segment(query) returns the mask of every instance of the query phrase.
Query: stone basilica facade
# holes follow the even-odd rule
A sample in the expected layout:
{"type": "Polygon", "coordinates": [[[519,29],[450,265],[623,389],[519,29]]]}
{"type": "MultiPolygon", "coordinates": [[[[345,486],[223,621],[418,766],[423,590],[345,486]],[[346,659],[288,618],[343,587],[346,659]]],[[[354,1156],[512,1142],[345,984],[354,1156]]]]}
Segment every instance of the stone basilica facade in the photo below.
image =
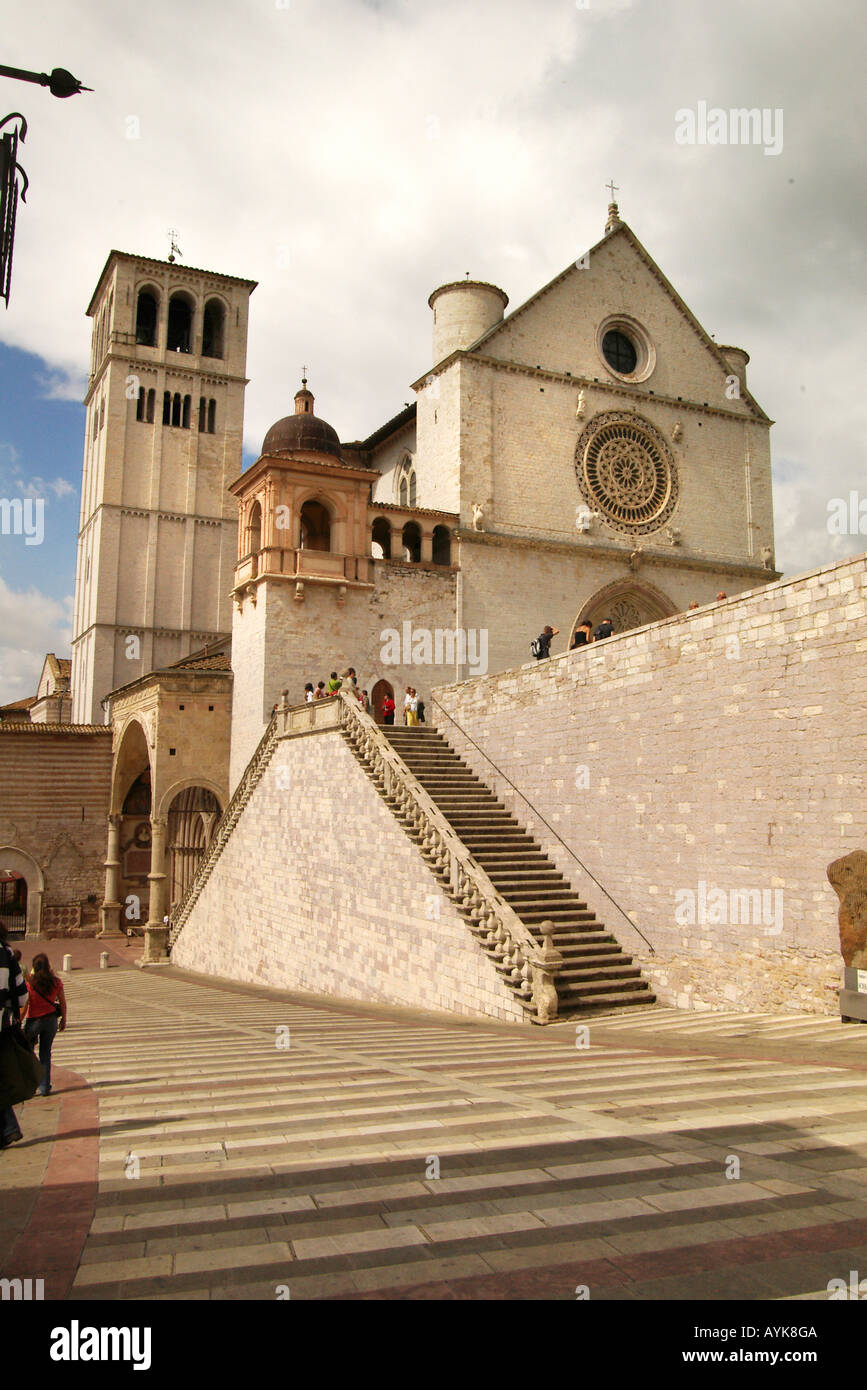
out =
{"type": "Polygon", "coordinates": [[[503,289],[468,279],[443,285],[430,296],[433,336],[430,368],[413,385],[416,401],[364,440],[342,441],[321,416],[305,380],[288,415],[269,429],[253,467],[240,471],[248,309],[255,282],[112,251],[88,309],[94,323],[83,475],[72,663],[72,727],[114,729],[102,929],[114,932],[130,921],[158,927],[180,899],[282,693],[301,702],[304,684],[352,664],[378,711],[383,694],[413,684],[428,698],[434,687],[521,666],[530,660],[529,642],[548,623],[560,631],[551,651],[564,651],[577,622],[611,616],[620,632],[774,580],[769,420],[747,388],[745,351],[713,342],[612,204],[603,237],[588,253],[511,313],[503,289]]]}

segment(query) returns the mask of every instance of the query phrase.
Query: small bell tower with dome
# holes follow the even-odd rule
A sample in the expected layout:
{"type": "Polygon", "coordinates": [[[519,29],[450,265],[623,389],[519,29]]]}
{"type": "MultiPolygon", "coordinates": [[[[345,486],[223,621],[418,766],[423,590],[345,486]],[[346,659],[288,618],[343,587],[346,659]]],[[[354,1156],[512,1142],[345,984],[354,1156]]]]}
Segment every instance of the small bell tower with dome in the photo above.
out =
{"type": "Polygon", "coordinates": [[[315,399],[304,376],[294,399],[294,412],[278,420],[267,432],[259,459],[229,487],[238,504],[238,557],[234,572],[232,641],[234,680],[230,782],[233,789],[260,738],[273,704],[288,685],[297,700],[299,673],[331,663],[344,666],[354,659],[359,602],[366,609],[374,588],[374,565],[369,546],[369,502],[371,486],[379,475],[344,451],[335,428],[315,413],[315,399]]]}

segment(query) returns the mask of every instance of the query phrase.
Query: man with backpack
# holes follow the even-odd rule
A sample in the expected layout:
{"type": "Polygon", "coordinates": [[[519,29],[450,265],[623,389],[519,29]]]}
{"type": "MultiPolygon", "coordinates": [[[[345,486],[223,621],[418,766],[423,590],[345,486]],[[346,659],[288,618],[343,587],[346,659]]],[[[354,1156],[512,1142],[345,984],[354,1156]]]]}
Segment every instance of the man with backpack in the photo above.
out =
{"type": "Polygon", "coordinates": [[[611,617],[606,617],[595,629],[593,633],[594,641],[603,640],[610,637],[613,633],[613,623],[611,617]]]}
{"type": "Polygon", "coordinates": [[[538,661],[550,657],[550,647],[551,641],[554,636],[559,634],[559,630],[547,624],[541,634],[531,642],[531,652],[538,661]]]}

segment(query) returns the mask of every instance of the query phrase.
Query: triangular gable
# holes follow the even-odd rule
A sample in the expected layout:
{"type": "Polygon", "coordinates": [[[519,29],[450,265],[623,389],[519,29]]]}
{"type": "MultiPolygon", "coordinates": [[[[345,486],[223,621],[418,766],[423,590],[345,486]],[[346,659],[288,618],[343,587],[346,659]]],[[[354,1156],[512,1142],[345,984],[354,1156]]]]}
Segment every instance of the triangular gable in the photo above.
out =
{"type": "MultiPolygon", "coordinates": [[[[732,367],[718,345],[709,335],[627,224],[622,222],[602,237],[581,259],[591,267],[598,252],[618,238],[622,238],[630,245],[703,345],[712,356],[725,376],[731,375],[732,367]]],[[[467,352],[485,354],[485,349],[493,345],[495,339],[507,333],[521,317],[531,311],[548,295],[572,276],[586,274],[585,270],[572,263],[467,348],[467,352]]],[[[763,420],[770,422],[768,417],[747,388],[741,387],[741,399],[763,420]]]]}

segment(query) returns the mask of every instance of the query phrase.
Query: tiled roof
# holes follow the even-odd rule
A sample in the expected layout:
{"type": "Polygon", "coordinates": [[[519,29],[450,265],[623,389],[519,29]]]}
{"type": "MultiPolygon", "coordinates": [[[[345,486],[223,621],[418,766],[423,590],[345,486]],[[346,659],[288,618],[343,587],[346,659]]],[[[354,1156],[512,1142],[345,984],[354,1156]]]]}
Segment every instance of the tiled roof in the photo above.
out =
{"type": "Polygon", "coordinates": [[[0,707],[0,721],[4,717],[16,712],[26,713],[33,705],[37,703],[37,696],[23,698],[17,701],[11,702],[0,707]]]}
{"type": "Polygon", "coordinates": [[[51,733],[55,734],[78,735],[87,735],[96,734],[111,735],[112,731],[111,726],[101,725],[77,725],[65,723],[36,723],[25,721],[0,720],[0,734],[12,735],[25,733],[35,735],[51,733]]]}
{"type": "Polygon", "coordinates": [[[422,507],[409,507],[394,503],[378,502],[368,503],[368,511],[392,511],[404,513],[409,517],[417,515],[427,515],[442,516],[457,519],[459,514],[454,512],[422,507]]]}
{"type": "Polygon", "coordinates": [[[347,442],[345,447],[366,449],[370,450],[387,437],[415,419],[417,412],[417,403],[413,402],[362,441],[347,442]]]}
{"type": "Polygon", "coordinates": [[[199,670],[232,671],[231,663],[228,657],[223,654],[218,654],[213,656],[196,659],[192,657],[174,664],[170,669],[175,670],[199,670]]]}
{"type": "Polygon", "coordinates": [[[230,646],[230,639],[224,638],[215,640],[193,651],[169,666],[164,668],[157,668],[161,671],[188,670],[216,670],[231,671],[231,661],[224,648],[230,646]]]}

